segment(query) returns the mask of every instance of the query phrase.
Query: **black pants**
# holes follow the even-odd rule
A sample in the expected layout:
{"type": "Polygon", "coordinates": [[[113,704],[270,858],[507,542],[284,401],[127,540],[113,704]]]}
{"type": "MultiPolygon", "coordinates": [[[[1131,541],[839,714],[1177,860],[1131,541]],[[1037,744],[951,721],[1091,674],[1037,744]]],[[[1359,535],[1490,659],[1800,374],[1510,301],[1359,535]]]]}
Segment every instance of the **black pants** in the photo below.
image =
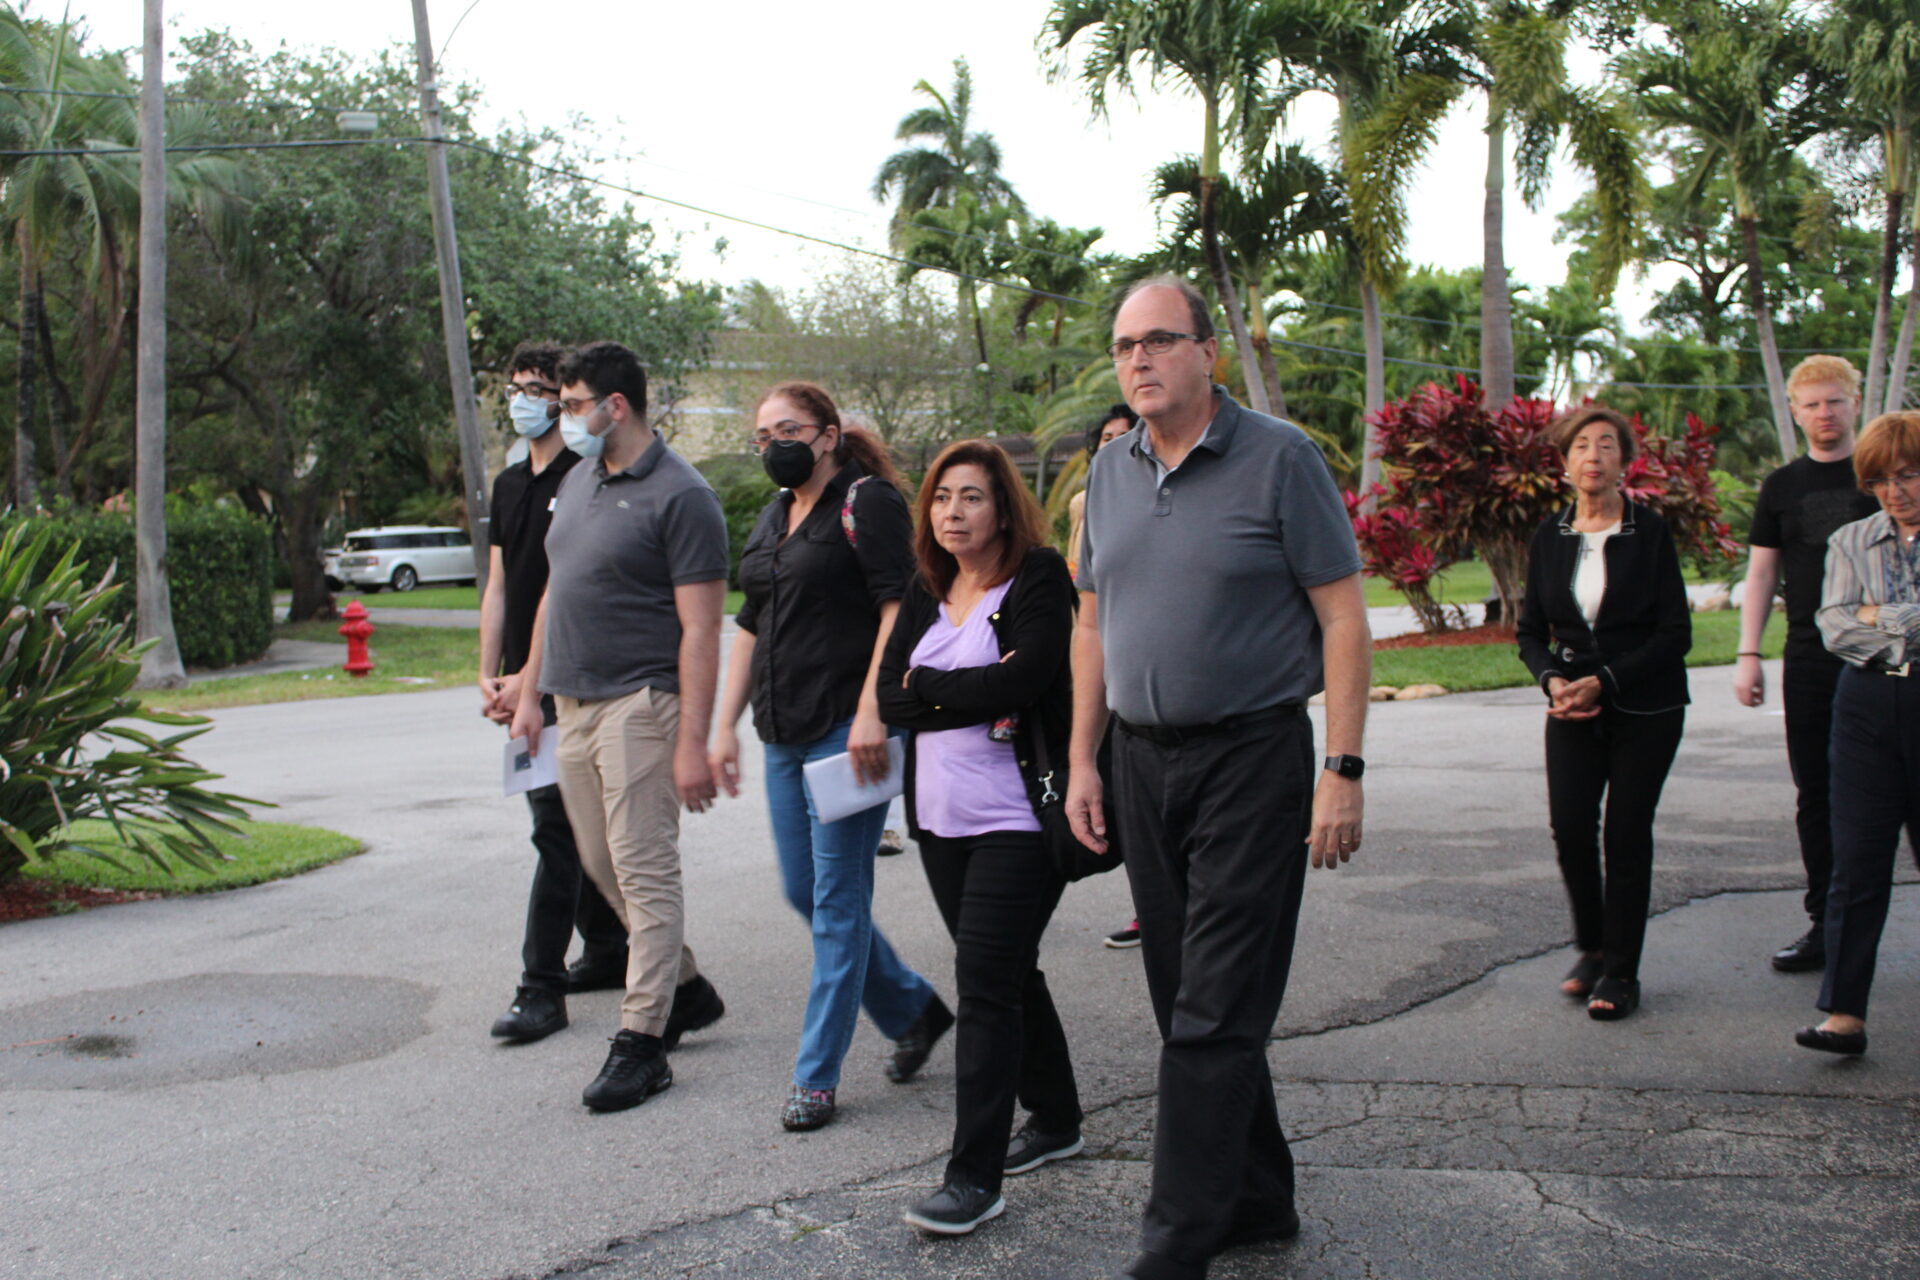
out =
{"type": "Polygon", "coordinates": [[[1122,730],[1114,734],[1109,820],[1117,825],[1141,930],[1146,978],[1162,1039],[1151,1189],[1143,1220],[1142,1248],[1191,1264],[1202,1264],[1220,1249],[1224,1236],[1238,1224],[1269,1224],[1293,1207],[1294,1166],[1280,1125],[1266,1052],[1288,979],[1306,866],[1314,769],[1311,725],[1304,713],[1272,715],[1257,724],[1164,746],[1122,730]]]}
{"type": "Polygon", "coordinates": [[[1841,673],[1835,697],[1830,761],[1834,859],[1825,923],[1827,967],[1818,1006],[1822,1011],[1865,1018],[1880,938],[1888,911],[1901,827],[1920,830],[1920,676],[1896,677],[1848,667],[1841,673]]]}
{"type": "Polygon", "coordinates": [[[598,891],[586,882],[573,833],[557,785],[526,792],[533,823],[532,838],[538,857],[529,898],[523,945],[523,984],[564,994],[566,990],[566,954],[576,926],[583,938],[585,955],[594,959],[623,957],[628,939],[624,923],[598,891]]]}
{"type": "Polygon", "coordinates": [[[1637,980],[1651,894],[1654,814],[1684,729],[1684,708],[1640,716],[1605,706],[1598,717],[1582,721],[1547,720],[1545,737],[1550,819],[1560,867],[1571,904],[1577,945],[1584,951],[1602,953],[1605,976],[1637,980]]]}
{"type": "Polygon", "coordinates": [[[1078,1128],[1082,1115],[1066,1038],[1037,958],[1040,940],[1064,889],[1037,832],[991,832],[975,836],[949,838],[923,834],[918,841],[925,872],[944,922],[957,947],[956,1120],[947,1179],[994,1191],[1000,1188],[1016,1098],[1042,1130],[1061,1132],[1078,1128]]]}
{"type": "Polygon", "coordinates": [[[1816,928],[1824,923],[1833,855],[1829,800],[1829,750],[1835,685],[1845,664],[1827,655],[1784,660],[1781,691],[1789,764],[1797,792],[1796,826],[1808,883],[1803,905],[1816,928]]]}

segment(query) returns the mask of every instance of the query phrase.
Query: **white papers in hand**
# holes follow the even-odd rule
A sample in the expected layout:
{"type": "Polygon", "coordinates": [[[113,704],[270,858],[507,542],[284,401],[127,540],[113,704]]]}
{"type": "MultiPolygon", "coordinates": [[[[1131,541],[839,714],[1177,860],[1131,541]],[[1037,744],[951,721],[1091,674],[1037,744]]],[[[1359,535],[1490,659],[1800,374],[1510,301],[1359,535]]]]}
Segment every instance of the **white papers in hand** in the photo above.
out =
{"type": "Polygon", "coordinates": [[[512,796],[530,790],[555,784],[557,780],[557,736],[550,728],[545,735],[538,754],[529,754],[525,738],[514,738],[507,741],[503,761],[503,795],[512,796]]]}
{"type": "Polygon", "coordinates": [[[888,740],[888,774],[881,781],[863,786],[856,782],[850,754],[844,753],[811,762],[803,767],[804,780],[813,801],[815,813],[822,823],[833,822],[887,802],[904,791],[904,739],[894,736],[888,740]]]}

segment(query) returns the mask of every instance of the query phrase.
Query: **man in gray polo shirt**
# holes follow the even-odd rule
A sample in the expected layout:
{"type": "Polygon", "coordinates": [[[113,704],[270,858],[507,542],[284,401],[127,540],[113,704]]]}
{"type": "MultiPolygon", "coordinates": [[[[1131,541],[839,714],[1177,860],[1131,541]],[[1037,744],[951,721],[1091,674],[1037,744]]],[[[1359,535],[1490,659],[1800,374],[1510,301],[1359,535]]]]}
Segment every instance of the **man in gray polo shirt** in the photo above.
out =
{"type": "Polygon", "coordinates": [[[1072,650],[1075,705],[1067,809],[1077,835],[1091,848],[1105,849],[1109,819],[1125,859],[1140,924],[1149,989],[1162,1039],[1154,1165],[1139,1257],[1122,1273],[1137,1280],[1201,1280],[1213,1255],[1233,1246],[1297,1233],[1292,1163],[1278,1118],[1265,1050],[1285,990],[1307,863],[1334,868],[1359,848],[1362,810],[1360,748],[1370,674],[1370,643],[1356,545],[1342,499],[1317,448],[1294,424],[1243,409],[1210,380],[1218,346],[1205,300],[1185,281],[1160,276],[1131,286],[1114,318],[1112,352],[1124,398],[1142,421],[1092,463],[1077,576],[1083,597],[1072,650]],[[1316,766],[1306,700],[1327,690],[1327,761],[1316,766]],[[1104,794],[1095,758],[1110,712],[1115,721],[1110,794],[1104,794]]]}
{"type": "Polygon", "coordinates": [[[728,549],[722,506],[702,477],[646,425],[646,377],[637,355],[621,345],[603,341],[574,352],[560,364],[562,429],[585,460],[563,479],[545,544],[550,568],[511,733],[540,747],[540,693],[553,694],[557,715],[559,784],[586,872],[623,918],[628,934],[627,988],[618,1031],[603,1069],[582,1095],[585,1105],[600,1112],[632,1107],[673,1083],[666,1055],[680,1035],[715,1022],[725,1007],[684,943],[681,871],[677,845],[679,805],[700,813],[716,795],[706,750],[716,683],[728,549]]]}

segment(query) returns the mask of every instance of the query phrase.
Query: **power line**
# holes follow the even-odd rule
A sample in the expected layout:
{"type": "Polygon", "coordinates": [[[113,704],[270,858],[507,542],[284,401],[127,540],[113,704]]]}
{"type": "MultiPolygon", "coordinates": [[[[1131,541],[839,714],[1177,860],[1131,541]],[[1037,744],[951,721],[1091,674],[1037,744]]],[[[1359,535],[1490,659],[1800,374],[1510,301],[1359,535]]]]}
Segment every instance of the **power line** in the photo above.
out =
{"type": "MultiPolygon", "coordinates": [[[[578,181],[718,219],[921,270],[929,270],[984,285],[1076,305],[1094,306],[1089,300],[983,276],[785,228],[666,197],[631,186],[507,153],[471,140],[448,138],[445,143],[573,181],[578,181]]],[[[426,143],[431,139],[412,137],[295,140],[278,142],[197,144],[169,146],[167,152],[220,152],[426,143]]],[[[138,154],[137,147],[0,150],[0,158],[47,156],[94,156],[138,154]]],[[[1672,384],[1606,380],[1592,385],[1644,389],[1679,390],[1763,390],[1761,384],[1672,384]]],[[[1477,369],[1388,355],[1382,357],[1385,363],[1477,376],[1477,369]]],[[[1274,337],[1270,341],[1287,347],[1364,359],[1366,352],[1274,337]]],[[[1313,305],[1348,311],[1343,305],[1301,299],[1313,305]]]]}
{"type": "MultiPolygon", "coordinates": [[[[334,113],[362,111],[401,111],[402,107],[349,107],[271,99],[236,100],[169,95],[166,100],[168,104],[182,104],[303,110],[334,113]]],[[[53,96],[138,101],[139,95],[135,92],[44,88],[8,85],[0,85],[0,92],[41,96],[53,96]]]]}

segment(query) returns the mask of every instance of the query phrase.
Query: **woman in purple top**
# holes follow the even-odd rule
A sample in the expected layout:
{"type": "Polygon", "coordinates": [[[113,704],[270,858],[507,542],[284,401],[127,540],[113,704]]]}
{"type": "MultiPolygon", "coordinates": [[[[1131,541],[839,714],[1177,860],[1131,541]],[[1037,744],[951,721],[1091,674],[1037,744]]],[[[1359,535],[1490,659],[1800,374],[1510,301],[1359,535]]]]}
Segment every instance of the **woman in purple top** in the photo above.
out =
{"type": "Polygon", "coordinates": [[[908,821],[939,909],[957,947],[956,1135],[942,1188],[907,1211],[905,1220],[931,1233],[962,1234],[1002,1212],[1001,1179],[1079,1152],[1081,1112],[1066,1039],[1037,960],[1039,942],[1065,885],[1045,847],[1029,796],[1040,734],[1049,759],[1065,760],[1070,729],[1069,646],[1076,597],[1063,558],[1046,544],[1047,520],[1002,449],[980,440],[952,444],[935,459],[919,492],[915,551],[919,572],[902,601],[876,683],[885,722],[912,730],[906,778],[908,821]],[[1016,1098],[1031,1114],[1018,1135],[1008,1140],[1016,1098]]]}

